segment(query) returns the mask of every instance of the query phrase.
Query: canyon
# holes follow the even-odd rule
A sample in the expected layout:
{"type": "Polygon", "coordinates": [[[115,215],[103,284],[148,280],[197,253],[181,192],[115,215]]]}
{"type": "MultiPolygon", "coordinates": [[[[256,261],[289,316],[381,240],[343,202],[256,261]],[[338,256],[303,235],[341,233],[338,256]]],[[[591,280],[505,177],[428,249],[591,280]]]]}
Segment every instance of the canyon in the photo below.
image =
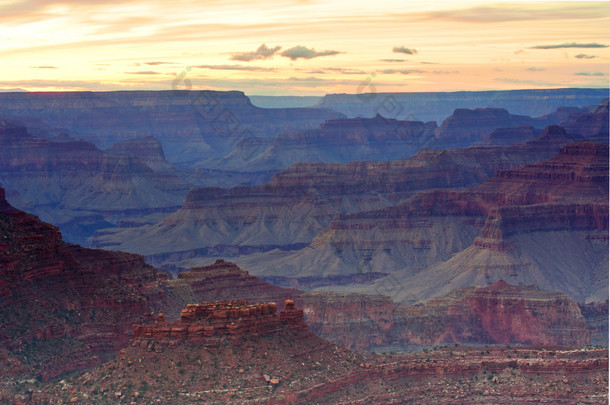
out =
{"type": "MultiPolygon", "coordinates": [[[[175,403],[209,402],[272,403],[400,402],[406,395],[414,401],[493,403],[585,401],[606,404],[608,352],[588,345],[608,343],[608,100],[601,90],[562,89],[533,91],[420,94],[327,95],[313,108],[258,108],[241,92],[192,91],[0,94],[0,403],[146,403],[157,400],[175,403]],[[421,106],[429,116],[413,114],[421,106]]],[[[281,101],[261,100],[272,107],[281,101]]]]}
{"type": "MultiPolygon", "coordinates": [[[[498,282],[489,286],[459,290],[417,306],[396,305],[388,297],[304,292],[271,285],[255,278],[232,263],[220,260],[209,266],[191,269],[174,281],[133,254],[89,249],[63,242],[57,228],[9,205],[0,187],[0,230],[1,244],[0,303],[2,334],[0,399],[13,403],[42,403],[55,400],[77,403],[80,392],[104,402],[111,396],[119,402],[141,398],[174,396],[184,387],[186,403],[197,398],[265,398],[270,389],[286,403],[331,395],[388,397],[379,391],[340,393],[345,388],[378,383],[382,377],[395,381],[414,377],[440,384],[437,395],[444,399],[442,385],[451,384],[452,378],[482,378],[485,373],[518,370],[508,381],[561,366],[566,379],[585,374],[597,384],[581,393],[603,397],[600,373],[607,368],[607,351],[567,350],[558,355],[543,355],[553,345],[583,345],[589,343],[589,327],[598,330],[601,307],[583,307],[591,318],[590,327],[577,304],[564,294],[498,282]],[[316,337],[311,331],[357,349],[450,343],[499,343],[544,344],[545,349],[519,349],[511,353],[510,360],[496,348],[460,362],[471,349],[455,348],[432,355],[418,355],[382,356],[352,352],[316,337]],[[188,387],[175,381],[196,381],[187,377],[193,372],[208,376],[188,387]],[[71,373],[75,376],[58,384],[43,383],[71,373]],[[240,386],[238,390],[217,390],[217,384],[240,386]],[[284,309],[277,315],[277,301],[284,297],[284,309]],[[257,304],[246,302],[244,296],[256,297],[257,304]],[[441,382],[437,376],[454,376],[441,382]]],[[[540,396],[548,383],[545,378],[524,391],[540,396]]],[[[418,396],[418,383],[411,388],[410,395],[418,396]]],[[[403,392],[390,384],[392,392],[403,392]]],[[[567,395],[558,389],[553,395],[567,395]]],[[[578,382],[577,391],[585,386],[578,382]]],[[[473,395],[467,390],[461,395],[473,395]]]]}
{"type": "MultiPolygon", "coordinates": [[[[116,227],[97,232],[91,240],[92,246],[128,251],[145,255],[150,263],[157,265],[172,265],[186,259],[212,257],[225,257],[264,252],[276,249],[287,251],[304,248],[339,215],[391,207],[419,191],[429,189],[466,187],[482,183],[498,170],[516,168],[551,157],[564,145],[583,138],[560,131],[546,133],[535,139],[516,146],[475,146],[468,148],[445,150],[425,150],[408,159],[388,162],[353,162],[342,164],[301,163],[293,165],[277,174],[268,183],[258,186],[239,186],[228,189],[214,188],[195,188],[189,192],[181,209],[158,222],[136,227],[116,227]]],[[[198,262],[187,262],[183,267],[195,267],[198,262]]]]}

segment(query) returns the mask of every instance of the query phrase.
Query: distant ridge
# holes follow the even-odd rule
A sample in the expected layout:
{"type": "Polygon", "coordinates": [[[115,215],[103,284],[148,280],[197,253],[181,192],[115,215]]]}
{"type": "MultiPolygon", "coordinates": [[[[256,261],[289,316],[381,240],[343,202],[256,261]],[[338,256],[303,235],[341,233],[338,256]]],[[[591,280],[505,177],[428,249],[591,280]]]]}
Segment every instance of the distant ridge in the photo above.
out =
{"type": "Polygon", "coordinates": [[[316,107],[331,109],[351,117],[373,117],[378,113],[387,118],[393,118],[426,121],[435,121],[439,124],[457,108],[503,108],[513,114],[537,117],[549,114],[559,107],[571,106],[576,107],[581,107],[598,104],[601,100],[608,97],[608,89],[564,88],[566,89],[539,89],[483,91],[434,92],[392,93],[330,94],[323,97],[316,107]]]}

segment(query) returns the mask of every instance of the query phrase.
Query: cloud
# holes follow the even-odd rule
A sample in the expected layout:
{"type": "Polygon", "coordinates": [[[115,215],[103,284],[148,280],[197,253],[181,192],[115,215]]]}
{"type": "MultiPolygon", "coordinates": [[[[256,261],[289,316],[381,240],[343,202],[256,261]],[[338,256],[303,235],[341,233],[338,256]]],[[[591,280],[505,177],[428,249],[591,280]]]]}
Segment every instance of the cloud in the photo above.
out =
{"type": "Polygon", "coordinates": [[[535,72],[545,71],[547,69],[543,68],[533,67],[529,67],[525,69],[526,71],[535,72]]]}
{"type": "Polygon", "coordinates": [[[575,58],[582,59],[590,59],[597,58],[597,56],[591,55],[581,54],[577,54],[579,55],[575,55],[575,58]]]}
{"type": "Polygon", "coordinates": [[[58,69],[58,67],[54,66],[32,66],[29,68],[38,69],[58,69]]]}
{"type": "Polygon", "coordinates": [[[597,19],[601,15],[607,15],[607,6],[601,2],[596,4],[591,2],[576,2],[558,7],[555,2],[538,2],[520,3],[514,2],[504,4],[477,6],[468,8],[443,10],[421,13],[421,18],[433,20],[445,20],[472,23],[494,23],[516,21],[533,21],[575,19],[597,19]]]}
{"type": "Polygon", "coordinates": [[[335,55],[341,52],[333,50],[317,51],[312,48],[308,48],[299,45],[292,48],[288,49],[281,53],[282,56],[290,58],[291,60],[295,60],[299,58],[309,59],[317,57],[335,55]]]}
{"type": "Polygon", "coordinates": [[[135,72],[125,72],[123,73],[129,74],[146,75],[153,75],[160,74],[159,72],[151,71],[137,71],[135,72]]]}
{"type": "Polygon", "coordinates": [[[366,72],[362,70],[347,68],[324,68],[325,71],[337,72],[343,74],[349,74],[347,75],[354,74],[366,74],[366,72]]]}
{"type": "Polygon", "coordinates": [[[521,54],[525,54],[528,53],[524,50],[518,50],[513,53],[517,55],[521,54]]]}
{"type": "Polygon", "coordinates": [[[549,45],[540,45],[529,48],[531,49],[549,49],[572,48],[607,48],[608,45],[597,43],[577,43],[574,42],[570,43],[559,44],[549,45]]]}
{"type": "Polygon", "coordinates": [[[574,75],[583,76],[605,76],[605,73],[601,72],[576,72],[578,73],[574,73],[574,75]]]}
{"type": "Polygon", "coordinates": [[[417,54],[419,52],[415,49],[409,48],[402,46],[400,47],[395,47],[391,50],[395,53],[401,53],[413,55],[413,54],[417,54]]]}
{"type": "Polygon", "coordinates": [[[442,71],[436,70],[429,73],[436,74],[457,74],[460,72],[455,70],[453,71],[442,71]]]}
{"type": "Polygon", "coordinates": [[[404,62],[408,60],[404,59],[380,59],[380,61],[387,62],[404,62]]]}
{"type": "Polygon", "coordinates": [[[403,74],[408,75],[406,74],[421,73],[426,73],[426,71],[413,69],[402,70],[392,69],[387,69],[385,70],[379,71],[384,74],[403,74]]]}
{"type": "Polygon", "coordinates": [[[267,72],[276,71],[276,68],[268,68],[253,66],[231,65],[197,65],[196,68],[208,69],[219,70],[228,70],[251,71],[260,71],[267,72]]]}
{"type": "Polygon", "coordinates": [[[252,52],[236,53],[232,55],[231,60],[244,61],[262,60],[270,58],[276,54],[281,48],[281,46],[276,46],[272,48],[267,47],[266,44],[262,44],[256,51],[252,52]]]}
{"type": "Polygon", "coordinates": [[[176,64],[172,62],[171,62],[153,61],[151,62],[144,62],[144,64],[153,66],[165,64],[176,64]]]}

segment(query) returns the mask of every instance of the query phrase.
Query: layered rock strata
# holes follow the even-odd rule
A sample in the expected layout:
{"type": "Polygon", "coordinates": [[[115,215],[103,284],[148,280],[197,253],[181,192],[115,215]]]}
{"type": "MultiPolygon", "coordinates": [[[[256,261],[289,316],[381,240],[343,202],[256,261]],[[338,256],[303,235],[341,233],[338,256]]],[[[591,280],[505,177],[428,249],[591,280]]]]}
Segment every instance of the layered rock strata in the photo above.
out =
{"type": "Polygon", "coordinates": [[[189,304],[181,313],[179,322],[166,322],[163,314],[159,314],[157,322],[152,325],[133,325],[133,337],[132,346],[145,345],[151,350],[158,350],[164,345],[174,346],[186,342],[193,344],[208,346],[216,346],[224,342],[236,344],[243,339],[248,339],[263,335],[294,333],[300,333],[307,330],[303,310],[295,308],[293,300],[286,300],[284,309],[277,315],[277,303],[251,304],[244,300],[229,301],[198,304],[189,304]]]}

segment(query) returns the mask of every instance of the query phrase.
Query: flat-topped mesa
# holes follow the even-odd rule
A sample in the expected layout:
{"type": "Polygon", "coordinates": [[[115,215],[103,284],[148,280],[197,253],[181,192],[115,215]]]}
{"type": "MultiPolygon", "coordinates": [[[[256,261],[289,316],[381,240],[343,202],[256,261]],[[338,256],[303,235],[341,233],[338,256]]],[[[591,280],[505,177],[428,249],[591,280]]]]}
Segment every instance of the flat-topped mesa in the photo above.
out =
{"type": "Polygon", "coordinates": [[[226,341],[236,344],[245,338],[251,338],[263,335],[294,333],[304,332],[308,330],[307,326],[304,322],[304,310],[294,308],[294,300],[285,300],[285,309],[277,315],[277,304],[272,302],[251,304],[244,300],[230,300],[188,305],[181,313],[179,321],[167,322],[163,314],[159,314],[158,319],[153,325],[133,325],[133,346],[140,345],[149,349],[162,350],[162,346],[174,346],[186,342],[193,344],[214,347],[226,341]]]}

